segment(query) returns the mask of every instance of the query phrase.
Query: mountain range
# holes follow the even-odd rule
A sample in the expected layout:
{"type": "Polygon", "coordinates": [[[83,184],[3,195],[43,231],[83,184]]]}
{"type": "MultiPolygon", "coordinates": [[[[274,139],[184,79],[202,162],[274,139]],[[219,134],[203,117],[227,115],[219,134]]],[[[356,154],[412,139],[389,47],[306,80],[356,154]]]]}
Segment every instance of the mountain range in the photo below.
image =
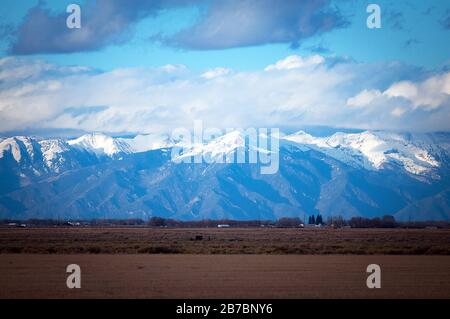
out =
{"type": "MultiPolygon", "coordinates": [[[[0,137],[0,218],[20,219],[37,218],[72,219],[115,218],[148,218],[156,216],[186,220],[211,219],[273,219],[290,216],[303,217],[320,212],[323,216],[341,216],[348,218],[355,216],[373,217],[389,214],[400,220],[450,220],[450,133],[397,133],[381,131],[366,131],[354,133],[337,132],[329,136],[314,136],[302,131],[291,134],[281,134],[276,137],[279,141],[279,170],[274,174],[261,174],[260,164],[204,162],[200,163],[181,163],[173,161],[172,152],[180,143],[163,134],[138,135],[131,138],[113,137],[100,133],[93,133],[70,139],[29,136],[0,137]]],[[[202,155],[212,158],[234,156],[240,150],[248,151],[245,134],[240,131],[233,131],[206,142],[193,145],[181,154],[180,158],[202,155]]]]}

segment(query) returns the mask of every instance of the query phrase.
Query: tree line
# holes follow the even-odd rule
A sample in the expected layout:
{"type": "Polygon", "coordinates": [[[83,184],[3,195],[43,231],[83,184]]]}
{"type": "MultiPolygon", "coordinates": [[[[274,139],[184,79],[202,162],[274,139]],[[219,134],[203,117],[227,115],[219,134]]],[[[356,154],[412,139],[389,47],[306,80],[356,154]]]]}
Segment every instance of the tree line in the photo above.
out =
{"type": "Polygon", "coordinates": [[[209,219],[190,221],[185,221],[155,216],[146,221],[138,218],[130,219],[103,219],[81,220],[65,220],[44,219],[14,220],[8,219],[0,220],[0,225],[24,225],[40,227],[57,226],[82,226],[103,227],[113,226],[154,227],[183,228],[213,228],[221,225],[227,227],[242,228],[269,227],[292,228],[296,227],[323,226],[337,228],[349,227],[354,228],[423,228],[427,227],[450,228],[450,223],[445,221],[400,222],[395,220],[394,216],[388,215],[373,218],[357,217],[346,219],[341,216],[329,216],[325,221],[321,214],[313,214],[308,217],[308,221],[306,225],[303,220],[297,217],[282,217],[276,220],[241,220],[221,219],[215,220],[209,219]]]}

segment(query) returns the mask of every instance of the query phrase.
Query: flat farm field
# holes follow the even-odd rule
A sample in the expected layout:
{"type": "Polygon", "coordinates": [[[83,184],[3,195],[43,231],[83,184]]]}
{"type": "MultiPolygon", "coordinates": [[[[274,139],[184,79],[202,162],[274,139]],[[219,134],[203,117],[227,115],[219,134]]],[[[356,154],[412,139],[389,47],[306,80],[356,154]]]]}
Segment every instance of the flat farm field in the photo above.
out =
{"type": "Polygon", "coordinates": [[[101,228],[87,227],[71,228],[67,227],[39,228],[10,228],[2,227],[0,231],[0,253],[5,254],[29,253],[36,254],[194,254],[295,254],[314,255],[318,254],[397,255],[450,255],[450,229],[340,229],[242,228],[217,229],[213,228],[185,229],[133,227],[125,228],[101,228]]]}
{"type": "Polygon", "coordinates": [[[133,227],[125,228],[62,227],[56,228],[0,228],[0,298],[450,298],[450,230],[428,229],[418,230],[396,229],[281,229],[277,228],[181,229],[133,227]],[[68,289],[66,285],[66,267],[70,264],[77,264],[81,267],[82,289],[68,289]],[[368,289],[366,285],[367,274],[366,269],[369,264],[378,264],[381,268],[381,289],[368,289]]]}
{"type": "Polygon", "coordinates": [[[199,255],[173,254],[156,255],[132,254],[124,255],[100,254],[94,255],[84,254],[78,255],[4,254],[0,257],[0,298],[193,298],[394,298],[450,298],[450,256],[339,255],[199,255]],[[374,263],[381,266],[381,289],[369,289],[366,285],[366,266],[374,263]],[[67,289],[66,284],[66,266],[74,263],[81,267],[81,289],[67,289]]]}

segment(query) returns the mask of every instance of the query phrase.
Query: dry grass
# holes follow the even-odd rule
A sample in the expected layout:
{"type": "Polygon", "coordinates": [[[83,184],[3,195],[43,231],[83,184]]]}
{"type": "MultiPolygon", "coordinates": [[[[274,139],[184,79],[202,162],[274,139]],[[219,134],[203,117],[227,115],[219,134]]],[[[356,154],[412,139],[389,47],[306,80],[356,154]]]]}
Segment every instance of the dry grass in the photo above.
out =
{"type": "Polygon", "coordinates": [[[234,229],[182,229],[128,228],[29,228],[25,229],[9,228],[0,228],[0,253],[72,254],[124,254],[254,254],[350,254],[367,255],[380,254],[411,255],[450,255],[450,230],[446,229],[441,230],[375,229],[255,229],[248,228],[234,229]],[[204,240],[195,240],[196,235],[202,235],[204,240]]]}

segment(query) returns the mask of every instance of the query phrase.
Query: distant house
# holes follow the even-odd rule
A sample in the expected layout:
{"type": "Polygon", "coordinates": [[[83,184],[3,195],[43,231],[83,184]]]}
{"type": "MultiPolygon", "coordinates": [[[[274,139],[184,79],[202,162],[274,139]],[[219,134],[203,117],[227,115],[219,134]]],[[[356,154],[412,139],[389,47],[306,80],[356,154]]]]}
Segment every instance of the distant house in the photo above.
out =
{"type": "Polygon", "coordinates": [[[217,227],[220,228],[228,228],[231,226],[228,224],[218,224],[217,227]]]}
{"type": "Polygon", "coordinates": [[[74,227],[82,225],[78,222],[70,222],[70,221],[66,223],[68,226],[74,226],[74,227]]]}
{"type": "Polygon", "coordinates": [[[26,228],[27,226],[26,224],[20,223],[8,223],[7,226],[11,227],[26,228]]]}

